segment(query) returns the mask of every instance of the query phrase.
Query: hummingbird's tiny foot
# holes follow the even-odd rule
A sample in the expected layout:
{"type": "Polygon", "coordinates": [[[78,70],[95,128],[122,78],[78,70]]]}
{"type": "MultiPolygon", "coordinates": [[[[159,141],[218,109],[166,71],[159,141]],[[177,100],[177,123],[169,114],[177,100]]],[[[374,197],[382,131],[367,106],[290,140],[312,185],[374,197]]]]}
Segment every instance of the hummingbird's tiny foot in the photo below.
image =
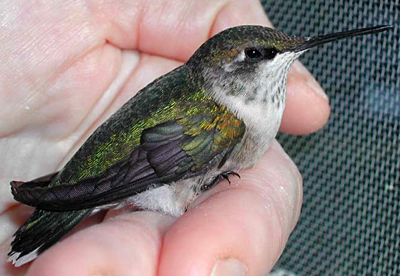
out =
{"type": "Polygon", "coordinates": [[[203,185],[201,189],[202,191],[206,191],[213,187],[214,186],[222,180],[225,179],[231,184],[231,180],[229,176],[230,175],[234,175],[240,178],[241,178],[239,174],[237,172],[233,171],[227,171],[220,174],[209,184],[203,185]]]}

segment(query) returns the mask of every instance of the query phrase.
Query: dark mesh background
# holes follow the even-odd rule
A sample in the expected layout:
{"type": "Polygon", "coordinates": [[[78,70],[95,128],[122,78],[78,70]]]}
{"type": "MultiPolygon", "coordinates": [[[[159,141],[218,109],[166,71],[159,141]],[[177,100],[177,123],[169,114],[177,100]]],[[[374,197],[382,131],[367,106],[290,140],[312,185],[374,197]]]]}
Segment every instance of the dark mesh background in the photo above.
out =
{"type": "Polygon", "coordinates": [[[400,68],[399,30],[400,20],[400,1],[393,1],[297,0],[262,1],[268,15],[277,28],[290,34],[307,36],[381,24],[394,24],[394,31],[331,43],[306,53],[301,60],[314,75],[328,94],[332,111],[332,115],[327,126],[316,134],[304,137],[279,135],[279,140],[299,167],[304,179],[304,205],[299,223],[291,237],[287,247],[277,266],[296,275],[400,275],[400,213],[399,209],[400,159],[400,68]]]}

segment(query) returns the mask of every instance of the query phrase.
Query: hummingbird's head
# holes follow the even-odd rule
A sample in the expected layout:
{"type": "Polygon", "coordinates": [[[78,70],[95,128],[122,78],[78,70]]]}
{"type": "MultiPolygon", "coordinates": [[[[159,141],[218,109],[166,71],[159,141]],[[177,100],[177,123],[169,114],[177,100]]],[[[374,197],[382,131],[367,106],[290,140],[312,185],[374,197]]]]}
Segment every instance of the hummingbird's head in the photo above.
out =
{"type": "Polygon", "coordinates": [[[240,109],[244,110],[243,106],[250,109],[262,102],[269,102],[284,108],[286,75],[291,64],[303,51],[296,51],[290,50],[305,43],[306,38],[290,36],[277,30],[261,26],[238,26],[221,32],[208,40],[200,47],[188,61],[187,65],[191,70],[193,77],[220,103],[229,106],[233,103],[238,106],[230,109],[236,110],[240,109]]]}
{"type": "Polygon", "coordinates": [[[247,103],[272,100],[272,96],[275,103],[284,101],[284,93],[277,93],[284,92],[286,76],[291,64],[303,51],[296,51],[290,50],[305,43],[306,39],[301,37],[293,37],[274,29],[261,26],[238,26],[221,32],[208,40],[197,50],[187,63],[196,78],[198,78],[206,90],[212,92],[217,99],[222,98],[231,98],[236,100],[241,99],[247,103]]]}
{"type": "Polygon", "coordinates": [[[223,103],[240,100],[246,104],[265,102],[275,102],[282,107],[285,99],[286,76],[293,61],[310,48],[329,42],[348,37],[373,33],[388,30],[392,26],[379,26],[314,37],[298,37],[290,36],[280,31],[266,27],[248,25],[230,28],[219,33],[204,43],[188,61],[187,65],[193,73],[193,77],[199,81],[206,91],[210,91],[217,100],[221,99],[223,103]]]}

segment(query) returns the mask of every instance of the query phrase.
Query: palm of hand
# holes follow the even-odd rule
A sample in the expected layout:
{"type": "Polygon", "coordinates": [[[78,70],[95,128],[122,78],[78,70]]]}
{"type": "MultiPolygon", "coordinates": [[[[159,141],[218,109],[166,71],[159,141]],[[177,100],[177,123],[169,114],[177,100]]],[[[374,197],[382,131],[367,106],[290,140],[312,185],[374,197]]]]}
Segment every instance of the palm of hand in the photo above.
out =
{"type": "MultiPolygon", "coordinates": [[[[28,180],[60,169],[94,129],[146,84],[184,62],[208,36],[234,24],[267,24],[257,0],[245,5],[250,18],[239,17],[242,1],[222,1],[216,6],[213,1],[142,1],[128,4],[122,1],[99,4],[53,2],[49,4],[2,4],[8,16],[0,33],[0,52],[2,63],[0,67],[0,164],[0,209],[2,222],[6,229],[0,238],[4,243],[0,252],[1,260],[5,260],[10,236],[26,217],[28,208],[14,205],[8,186],[10,180],[28,180]]],[[[33,275],[54,271],[67,275],[74,273],[99,273],[122,274],[126,271],[139,271],[137,275],[167,274],[173,269],[175,275],[184,275],[193,269],[207,275],[217,258],[234,257],[244,262],[253,276],[271,268],[295,222],[300,203],[299,176],[294,166],[279,149],[279,145],[274,145],[271,153],[261,161],[257,169],[242,174],[243,179],[238,186],[221,185],[201,196],[192,210],[176,221],[163,215],[145,212],[120,215],[101,224],[84,230],[47,251],[34,263],[29,272],[33,275]],[[75,265],[71,268],[63,261],[73,257],[75,265]],[[245,244],[230,245],[244,237],[248,239],[245,244]],[[267,243],[267,247],[258,244],[261,237],[267,243]],[[290,205],[287,210],[280,210],[282,203],[290,205]],[[251,233],[257,238],[249,238],[247,233],[251,233]],[[276,205],[265,209],[265,204],[276,205]],[[92,263],[101,265],[94,269],[92,263]],[[270,260],[266,266],[265,258],[270,260]]],[[[324,115],[318,109],[319,123],[305,128],[304,132],[313,131],[322,125],[329,111],[327,107],[324,115]]],[[[20,273],[1,261],[0,274],[20,273]]],[[[101,216],[90,219],[86,224],[102,220],[101,216]]],[[[110,211],[106,217],[115,216],[116,212],[110,211]]],[[[322,103],[317,97],[315,102],[322,103]]]]}

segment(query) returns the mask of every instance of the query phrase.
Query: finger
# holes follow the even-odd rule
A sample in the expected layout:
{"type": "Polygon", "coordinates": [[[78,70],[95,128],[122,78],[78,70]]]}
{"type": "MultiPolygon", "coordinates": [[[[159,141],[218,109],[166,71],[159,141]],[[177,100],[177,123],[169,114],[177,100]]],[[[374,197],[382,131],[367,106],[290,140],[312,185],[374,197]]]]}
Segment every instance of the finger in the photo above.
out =
{"type": "Polygon", "coordinates": [[[288,238],[299,216],[302,195],[301,178],[297,169],[276,142],[255,169],[241,171],[241,180],[234,179],[230,187],[225,180],[198,199],[197,206],[191,209],[172,225],[165,234],[164,243],[161,254],[159,271],[160,275],[209,275],[213,270],[216,275],[265,275],[271,269],[281,253],[288,238]]]}
{"type": "Polygon", "coordinates": [[[136,49],[143,52],[181,61],[186,61],[203,42],[209,37],[213,22],[220,9],[230,1],[228,0],[220,0],[216,1],[212,0],[199,1],[193,0],[184,1],[178,0],[165,0],[153,1],[143,0],[135,1],[121,0],[103,3],[99,5],[95,2],[89,7],[92,15],[95,19],[103,28],[107,40],[118,47],[125,48],[136,49]]]}
{"type": "Polygon", "coordinates": [[[137,212],[133,213],[121,215],[107,220],[102,223],[83,230],[65,239],[46,251],[36,260],[32,264],[27,275],[33,276],[38,275],[42,276],[53,275],[155,275],[156,273],[160,248],[161,248],[162,236],[168,226],[172,223],[173,219],[156,213],[148,212],[137,212]]]}
{"type": "Polygon", "coordinates": [[[119,0],[98,4],[94,2],[88,7],[96,22],[102,26],[107,40],[121,48],[132,48],[143,52],[181,61],[186,61],[195,51],[199,46],[211,36],[229,27],[246,24],[267,25],[266,17],[261,5],[258,0],[206,0],[202,1],[192,0],[183,1],[179,0],[161,0],[155,1],[141,0],[137,1],[119,0]]]}
{"type": "Polygon", "coordinates": [[[287,92],[286,105],[283,116],[280,130],[287,133],[300,135],[312,133],[322,128],[327,122],[329,118],[330,112],[329,100],[322,88],[315,79],[299,61],[296,61],[292,66],[289,72],[287,82],[287,92]]]}

